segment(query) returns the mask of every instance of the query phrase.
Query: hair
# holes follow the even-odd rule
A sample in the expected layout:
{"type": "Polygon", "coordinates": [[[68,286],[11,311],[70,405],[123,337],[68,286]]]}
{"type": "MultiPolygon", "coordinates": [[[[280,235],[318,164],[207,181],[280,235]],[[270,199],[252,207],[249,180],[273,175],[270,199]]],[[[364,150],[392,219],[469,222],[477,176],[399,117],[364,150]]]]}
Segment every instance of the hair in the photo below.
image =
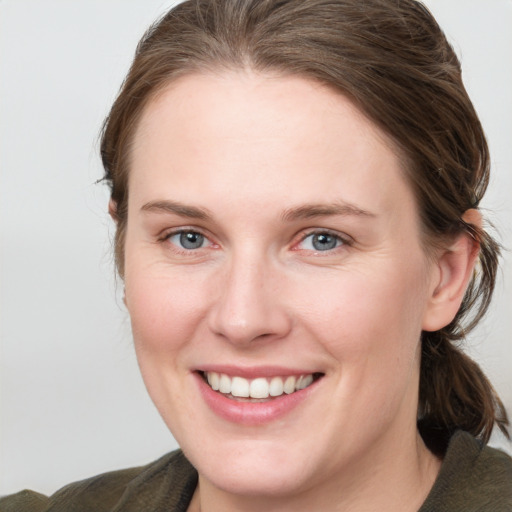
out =
{"type": "Polygon", "coordinates": [[[463,222],[463,213],[478,206],[489,182],[489,153],[482,127],[462,82],[460,62],[434,18],[420,2],[412,0],[188,0],[176,6],[150,27],[138,45],[133,63],[103,127],[101,145],[101,155],[115,210],[116,221],[115,250],[118,272],[123,278],[131,143],[139,120],[148,102],[171,82],[186,74],[248,69],[263,73],[279,73],[299,76],[320,82],[347,96],[395,142],[404,161],[405,172],[417,200],[426,249],[465,232],[480,244],[479,262],[457,314],[451,323],[439,331],[422,333],[422,357],[420,374],[418,427],[431,451],[442,453],[455,429],[463,429],[487,442],[495,423],[507,435],[508,418],[503,405],[489,381],[477,364],[459,349],[460,343],[486,312],[493,294],[499,258],[499,245],[483,228],[463,222]]]}

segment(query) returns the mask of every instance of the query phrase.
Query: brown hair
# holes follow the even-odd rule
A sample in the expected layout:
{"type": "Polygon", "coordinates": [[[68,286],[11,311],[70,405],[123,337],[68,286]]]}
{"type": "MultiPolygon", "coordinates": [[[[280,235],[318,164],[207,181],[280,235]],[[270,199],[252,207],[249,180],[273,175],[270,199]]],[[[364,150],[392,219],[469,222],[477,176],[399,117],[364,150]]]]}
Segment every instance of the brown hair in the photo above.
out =
{"type": "Polygon", "coordinates": [[[478,206],[489,181],[489,154],[483,130],[462,82],[459,61],[433,17],[421,3],[413,0],[189,0],[175,7],[150,28],[138,45],[133,63],[103,128],[101,154],[113,201],[117,208],[116,257],[119,274],[123,275],[123,250],[126,227],[130,146],[137,123],[148,101],[170,82],[185,74],[212,70],[250,68],[256,71],[295,74],[322,82],[346,95],[394,140],[406,162],[407,175],[418,201],[427,246],[465,231],[480,243],[480,265],[469,286],[460,309],[452,322],[438,332],[423,332],[419,399],[420,403],[419,428],[432,450],[442,453],[448,439],[456,429],[464,429],[487,442],[495,422],[506,435],[508,420],[502,403],[478,365],[460,351],[457,345],[482,317],[487,309],[493,292],[498,264],[499,246],[482,228],[464,223],[463,213],[478,206]]]}

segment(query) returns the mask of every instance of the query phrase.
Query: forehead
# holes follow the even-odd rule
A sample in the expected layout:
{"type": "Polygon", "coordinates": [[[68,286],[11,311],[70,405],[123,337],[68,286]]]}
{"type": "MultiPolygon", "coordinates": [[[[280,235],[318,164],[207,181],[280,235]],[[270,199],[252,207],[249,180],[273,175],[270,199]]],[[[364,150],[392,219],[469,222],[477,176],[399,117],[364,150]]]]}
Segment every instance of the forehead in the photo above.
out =
{"type": "Polygon", "coordinates": [[[397,185],[405,186],[399,155],[386,135],[343,95],[314,81],[293,76],[264,75],[246,71],[217,74],[194,74],[176,80],[149,102],[142,116],[134,138],[131,159],[130,188],[135,194],[150,196],[165,190],[170,194],[181,195],[178,200],[190,200],[198,188],[205,189],[218,199],[231,193],[265,201],[274,192],[279,192],[281,201],[322,200],[364,201],[365,206],[383,203],[400,191],[397,185]]]}

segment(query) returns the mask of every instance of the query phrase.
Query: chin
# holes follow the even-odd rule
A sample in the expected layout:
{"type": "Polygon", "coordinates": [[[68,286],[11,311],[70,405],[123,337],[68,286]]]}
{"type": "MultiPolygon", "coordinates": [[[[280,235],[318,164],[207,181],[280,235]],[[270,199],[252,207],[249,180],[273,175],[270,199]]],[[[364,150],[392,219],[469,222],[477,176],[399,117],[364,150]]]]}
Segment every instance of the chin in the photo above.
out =
{"type": "Polygon", "coordinates": [[[202,477],[210,482],[216,487],[226,492],[240,495],[269,496],[284,496],[295,493],[308,482],[308,469],[305,465],[303,460],[297,460],[297,454],[296,449],[287,455],[282,447],[278,448],[270,446],[261,447],[257,441],[252,447],[247,447],[242,442],[238,448],[227,450],[222,456],[204,457],[204,453],[185,453],[202,477]]]}
{"type": "Polygon", "coordinates": [[[300,473],[297,468],[293,468],[288,464],[284,464],[282,468],[247,465],[244,467],[226,467],[213,469],[212,471],[205,470],[202,474],[203,478],[208,479],[212,484],[228,493],[236,495],[267,497],[287,496],[298,492],[304,485],[305,475],[300,473]]]}

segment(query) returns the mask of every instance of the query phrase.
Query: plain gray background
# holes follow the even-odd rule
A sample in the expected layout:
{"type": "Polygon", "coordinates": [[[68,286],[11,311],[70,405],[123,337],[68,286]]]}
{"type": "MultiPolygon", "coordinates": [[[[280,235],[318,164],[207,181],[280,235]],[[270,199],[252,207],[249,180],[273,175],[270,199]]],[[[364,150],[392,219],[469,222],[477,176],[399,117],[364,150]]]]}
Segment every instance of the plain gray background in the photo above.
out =
{"type": "MultiPolygon", "coordinates": [[[[122,283],[116,283],[111,252],[112,225],[106,213],[108,196],[105,185],[94,183],[102,174],[98,156],[98,131],[131,60],[135,46],[146,27],[173,2],[157,0],[89,0],[75,3],[68,0],[0,0],[0,376],[0,495],[28,487],[49,494],[68,482],[109,470],[146,463],[176,446],[145,392],[134,357],[128,318],[121,301],[122,283]]],[[[490,216],[500,232],[503,244],[512,249],[512,0],[430,0],[428,4],[449,36],[462,60],[466,83],[488,135],[493,161],[493,181],[484,206],[493,212],[490,216]]],[[[490,375],[511,413],[512,409],[512,258],[507,252],[493,308],[486,323],[470,339],[470,351],[490,375]]],[[[494,442],[510,450],[501,438],[494,442]]]]}

